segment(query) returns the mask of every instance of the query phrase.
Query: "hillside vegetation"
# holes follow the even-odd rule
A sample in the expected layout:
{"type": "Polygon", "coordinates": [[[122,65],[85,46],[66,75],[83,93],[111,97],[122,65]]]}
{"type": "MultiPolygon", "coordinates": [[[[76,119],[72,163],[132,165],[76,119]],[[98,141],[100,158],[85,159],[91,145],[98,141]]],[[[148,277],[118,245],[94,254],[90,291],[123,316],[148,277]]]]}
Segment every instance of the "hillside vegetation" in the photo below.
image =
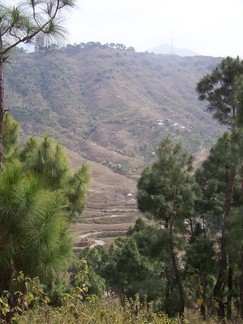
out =
{"type": "Polygon", "coordinates": [[[195,89],[197,81],[214,67],[219,62],[219,58],[205,57],[181,57],[174,55],[155,55],[147,53],[139,53],[129,50],[120,50],[109,47],[95,47],[75,45],[46,53],[41,51],[29,54],[19,51],[13,57],[5,72],[6,78],[6,99],[8,108],[22,125],[25,134],[31,134],[33,129],[39,133],[47,132],[62,140],[68,147],[80,153],[83,157],[100,162],[119,162],[129,174],[126,164],[132,165],[132,158],[149,158],[164,134],[170,132],[174,137],[183,139],[189,149],[194,152],[198,151],[200,147],[211,144],[212,140],[219,134],[219,128],[212,121],[209,115],[198,101],[195,89]],[[108,151],[119,153],[112,155],[104,152],[108,151]]]}
{"type": "MultiPolygon", "coordinates": [[[[21,125],[24,136],[34,134],[48,134],[66,146],[74,167],[86,161],[92,166],[93,178],[89,194],[91,203],[101,200],[96,195],[103,196],[103,206],[107,197],[113,197],[117,193],[120,200],[124,200],[128,192],[135,193],[136,182],[145,164],[153,160],[155,151],[162,137],[169,134],[176,140],[182,141],[190,152],[197,153],[210,146],[220,132],[219,128],[206,111],[204,106],[197,99],[195,88],[198,81],[202,76],[211,71],[220,60],[219,58],[205,57],[181,57],[174,55],[157,55],[146,53],[137,53],[131,48],[126,49],[122,44],[101,45],[97,43],[91,42],[86,44],[69,45],[61,49],[54,48],[48,52],[40,50],[36,52],[27,54],[22,50],[17,50],[10,58],[10,64],[5,65],[6,107],[21,125]]],[[[114,205],[115,199],[109,198],[107,204],[114,205]]]]}

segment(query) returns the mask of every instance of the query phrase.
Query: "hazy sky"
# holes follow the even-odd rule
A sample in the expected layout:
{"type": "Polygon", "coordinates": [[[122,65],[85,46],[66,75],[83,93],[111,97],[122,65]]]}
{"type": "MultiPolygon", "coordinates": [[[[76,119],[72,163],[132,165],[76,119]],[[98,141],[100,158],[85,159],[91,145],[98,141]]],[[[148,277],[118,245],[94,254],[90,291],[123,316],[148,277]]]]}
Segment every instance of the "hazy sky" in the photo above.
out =
{"type": "Polygon", "coordinates": [[[66,23],[68,27],[69,34],[68,39],[69,44],[92,41],[98,41],[102,43],[112,42],[125,44],[127,46],[133,46],[138,51],[144,51],[163,44],[170,44],[172,38],[174,47],[190,49],[202,55],[223,56],[234,56],[238,55],[243,56],[243,0],[133,0],[77,0],[77,8],[71,11],[67,18],[66,23]]]}

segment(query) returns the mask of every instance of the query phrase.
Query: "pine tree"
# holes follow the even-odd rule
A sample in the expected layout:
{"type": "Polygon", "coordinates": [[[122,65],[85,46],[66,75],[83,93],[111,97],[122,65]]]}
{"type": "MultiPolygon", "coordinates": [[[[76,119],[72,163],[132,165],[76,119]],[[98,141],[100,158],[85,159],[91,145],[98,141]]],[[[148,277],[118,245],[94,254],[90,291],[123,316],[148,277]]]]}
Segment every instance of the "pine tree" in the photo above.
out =
{"type": "Polygon", "coordinates": [[[31,137],[21,150],[17,145],[17,136],[18,124],[6,113],[4,123],[4,138],[7,157],[9,157],[13,145],[16,153],[14,158],[8,159],[0,173],[0,296],[3,290],[8,289],[13,275],[17,271],[23,271],[25,275],[32,277],[37,276],[45,283],[49,285],[67,268],[72,256],[72,243],[69,231],[71,217],[68,217],[71,211],[81,214],[85,201],[87,186],[89,179],[88,167],[84,166],[74,174],[69,168],[66,157],[62,148],[46,136],[41,142],[31,137]]]}
{"type": "MultiPolygon", "coordinates": [[[[159,309],[164,306],[164,300],[165,282],[161,274],[162,265],[168,260],[168,255],[165,251],[165,246],[168,245],[162,234],[161,236],[161,231],[149,225],[146,225],[139,229],[136,225],[136,229],[129,232],[127,237],[118,238],[111,247],[103,260],[103,270],[101,273],[106,279],[108,289],[115,292],[119,297],[122,303],[124,304],[126,298],[135,298],[138,293],[141,299],[142,300],[147,299],[148,302],[153,301],[154,303],[159,305],[159,309]]],[[[169,308],[172,310],[173,306],[169,308]]]]}
{"type": "MultiPolygon", "coordinates": [[[[243,105],[242,88],[243,62],[238,58],[234,59],[227,56],[212,72],[201,79],[197,86],[200,100],[206,100],[208,104],[208,111],[212,112],[214,117],[219,123],[228,125],[232,133],[231,135],[226,135],[230,148],[231,159],[228,160],[226,178],[227,176],[226,184],[227,183],[224,194],[224,203],[222,213],[223,216],[222,221],[221,242],[220,246],[221,250],[221,254],[219,264],[218,278],[214,288],[214,298],[219,305],[218,310],[218,315],[221,319],[225,317],[225,310],[224,303],[222,299],[227,269],[229,262],[226,249],[227,245],[227,236],[229,229],[229,220],[232,209],[234,191],[234,187],[237,175],[237,171],[242,160],[242,156],[240,157],[240,150],[242,139],[242,109],[243,105]]],[[[231,316],[231,303],[229,300],[227,308],[228,320],[231,316]]],[[[231,275],[228,279],[232,280],[231,275]]],[[[231,272],[230,266],[228,271],[231,272]]],[[[233,284],[229,283],[230,287],[233,284]]]]}
{"type": "Polygon", "coordinates": [[[18,146],[19,126],[18,124],[7,112],[4,117],[3,130],[3,137],[4,157],[4,161],[11,161],[16,158],[17,158],[18,154],[18,146]]]}
{"type": "Polygon", "coordinates": [[[206,100],[208,103],[208,110],[219,123],[228,125],[233,130],[235,126],[239,115],[241,110],[239,99],[239,79],[243,73],[243,61],[238,58],[240,57],[235,58],[228,57],[223,59],[219,65],[209,74],[205,76],[198,82],[197,86],[197,90],[199,94],[199,100],[206,100]]]}
{"type": "Polygon", "coordinates": [[[51,190],[61,189],[67,199],[67,208],[69,215],[69,220],[73,222],[77,220],[81,215],[86,203],[86,194],[90,179],[89,167],[86,165],[82,165],[74,174],[69,167],[68,161],[65,153],[62,147],[46,136],[41,141],[37,141],[34,137],[29,138],[26,144],[20,154],[20,158],[24,166],[25,172],[32,172],[42,177],[47,187],[51,190]]]}
{"type": "Polygon", "coordinates": [[[185,302],[185,295],[182,276],[178,261],[176,250],[179,246],[177,242],[179,239],[176,233],[186,231],[184,220],[193,215],[194,209],[194,205],[196,198],[196,193],[200,195],[192,176],[187,172],[192,170],[192,157],[182,150],[180,144],[174,144],[169,138],[165,138],[161,143],[157,152],[157,161],[144,170],[138,182],[138,194],[137,199],[138,209],[143,212],[147,216],[162,222],[169,235],[169,254],[171,258],[173,273],[178,290],[179,298],[179,314],[183,317],[185,302]]]}
{"type": "Polygon", "coordinates": [[[29,277],[39,276],[44,282],[49,283],[57,277],[61,270],[66,270],[72,254],[72,245],[68,230],[68,226],[63,208],[66,204],[65,197],[58,191],[51,192],[43,187],[43,181],[36,176],[24,174],[20,164],[14,163],[6,164],[0,175],[0,222],[1,226],[0,239],[0,294],[4,289],[8,289],[14,271],[23,271],[29,277]]]}

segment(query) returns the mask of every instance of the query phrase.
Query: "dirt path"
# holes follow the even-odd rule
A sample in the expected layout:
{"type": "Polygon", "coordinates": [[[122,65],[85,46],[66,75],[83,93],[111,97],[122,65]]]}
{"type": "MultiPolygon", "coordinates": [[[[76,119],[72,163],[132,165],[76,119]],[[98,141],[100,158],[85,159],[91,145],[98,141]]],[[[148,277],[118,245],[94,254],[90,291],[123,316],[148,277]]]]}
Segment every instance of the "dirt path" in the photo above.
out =
{"type": "MultiPolygon", "coordinates": [[[[95,240],[91,240],[91,244],[87,244],[87,247],[103,246],[105,243],[106,242],[102,240],[98,240],[94,239],[95,240]]],[[[77,239],[79,239],[79,243],[80,241],[81,240],[86,239],[92,235],[97,235],[103,232],[91,232],[89,233],[83,234],[78,236],[77,239]]],[[[75,246],[76,251],[77,250],[81,250],[85,248],[86,246],[75,246]]],[[[87,239],[87,243],[89,242],[87,239]]]]}
{"type": "Polygon", "coordinates": [[[92,247],[100,245],[105,245],[109,246],[115,238],[125,233],[129,227],[134,226],[134,222],[128,222],[124,223],[100,224],[91,223],[93,224],[80,223],[73,225],[71,231],[74,239],[75,249],[80,250],[86,246],[92,247]]]}

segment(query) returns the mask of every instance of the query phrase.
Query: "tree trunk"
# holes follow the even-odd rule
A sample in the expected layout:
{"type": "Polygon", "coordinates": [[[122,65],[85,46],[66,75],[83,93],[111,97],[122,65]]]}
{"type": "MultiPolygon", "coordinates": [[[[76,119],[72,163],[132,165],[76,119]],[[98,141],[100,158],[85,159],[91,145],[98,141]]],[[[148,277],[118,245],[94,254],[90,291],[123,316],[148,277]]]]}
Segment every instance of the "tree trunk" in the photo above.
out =
{"type": "Polygon", "coordinates": [[[194,242],[195,237],[194,236],[193,224],[192,217],[189,217],[189,221],[191,234],[190,241],[191,243],[194,242]]]}
{"type": "Polygon", "coordinates": [[[204,302],[203,302],[200,307],[200,313],[204,322],[206,319],[206,310],[204,302]]]}
{"type": "Polygon", "coordinates": [[[170,298],[170,280],[169,276],[167,272],[167,269],[166,271],[166,280],[165,295],[165,301],[164,303],[165,311],[168,315],[169,314],[169,310],[170,298]]]}
{"type": "Polygon", "coordinates": [[[227,240],[227,235],[229,227],[229,217],[231,209],[231,205],[233,196],[233,189],[235,177],[235,169],[229,171],[227,188],[225,204],[225,209],[221,241],[221,253],[219,263],[218,277],[214,289],[214,298],[216,302],[217,300],[218,305],[217,312],[220,319],[225,319],[225,311],[223,299],[223,290],[225,283],[226,279],[227,263],[227,254],[226,250],[227,240]]]}
{"type": "Polygon", "coordinates": [[[177,265],[177,260],[176,255],[174,251],[173,236],[173,221],[171,221],[170,226],[170,251],[172,263],[173,271],[174,272],[176,285],[178,286],[179,298],[180,299],[179,306],[179,315],[181,319],[184,319],[184,303],[185,305],[184,291],[182,283],[181,275],[177,265]]]}
{"type": "Polygon", "coordinates": [[[10,289],[10,285],[12,278],[13,273],[13,269],[11,268],[9,268],[8,271],[4,270],[6,271],[1,270],[0,273],[0,297],[1,297],[3,292],[10,289]]]}
{"type": "Polygon", "coordinates": [[[233,270],[231,266],[229,266],[228,275],[228,288],[227,305],[227,320],[231,320],[232,312],[232,299],[233,283],[233,270]]]}
{"type": "MultiPolygon", "coordinates": [[[[2,169],[3,157],[3,145],[2,140],[3,130],[3,126],[4,106],[4,93],[3,74],[3,61],[1,55],[0,58],[0,170],[2,169]]],[[[1,271],[0,272],[0,294],[5,290],[9,288],[7,283],[8,283],[11,276],[11,274],[6,274],[1,271]]],[[[2,234],[2,228],[0,225],[0,251],[4,245],[4,238],[2,234]]]]}
{"type": "Polygon", "coordinates": [[[241,247],[240,258],[241,274],[239,280],[240,278],[239,286],[240,284],[240,316],[242,320],[243,318],[243,247],[241,247]]]}
{"type": "Polygon", "coordinates": [[[0,58],[0,170],[2,169],[3,161],[3,128],[4,110],[4,89],[3,72],[3,60],[1,56],[0,58]]]}
{"type": "Polygon", "coordinates": [[[170,251],[172,263],[173,270],[175,277],[175,281],[178,288],[180,302],[179,303],[179,315],[182,320],[184,320],[184,306],[185,302],[184,291],[182,283],[181,275],[177,265],[177,260],[176,255],[174,249],[173,237],[173,233],[174,217],[176,217],[177,205],[177,189],[175,185],[173,192],[173,211],[170,217],[169,229],[170,237],[170,251]]]}
{"type": "Polygon", "coordinates": [[[184,318],[184,306],[185,302],[183,285],[182,284],[181,275],[177,265],[177,262],[175,253],[173,249],[173,244],[172,242],[170,247],[171,251],[171,256],[173,269],[175,276],[175,280],[178,287],[179,297],[180,300],[179,305],[179,314],[180,318],[184,318]]]}
{"type": "Polygon", "coordinates": [[[240,279],[240,316],[242,320],[243,318],[243,274],[241,274],[240,279]]]}

